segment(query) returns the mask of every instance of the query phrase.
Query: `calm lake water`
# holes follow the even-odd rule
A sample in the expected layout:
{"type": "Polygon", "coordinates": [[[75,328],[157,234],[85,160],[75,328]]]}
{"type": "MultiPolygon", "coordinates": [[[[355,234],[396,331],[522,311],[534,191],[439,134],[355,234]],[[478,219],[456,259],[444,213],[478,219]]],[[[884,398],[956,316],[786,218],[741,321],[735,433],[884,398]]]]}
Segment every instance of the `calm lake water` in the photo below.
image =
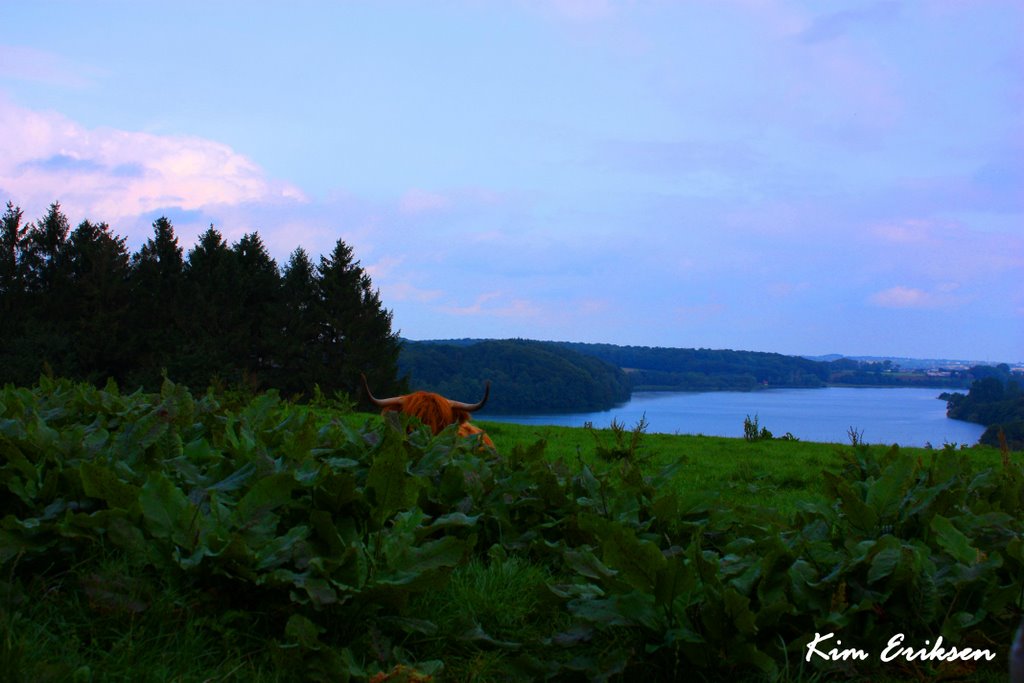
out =
{"type": "Polygon", "coordinates": [[[698,434],[713,436],[742,437],[744,418],[757,416],[760,424],[778,437],[788,432],[803,441],[849,443],[848,430],[852,427],[861,433],[866,443],[941,447],[944,443],[975,444],[985,429],[981,425],[950,419],[945,416],[946,403],[936,397],[944,391],[965,391],[960,389],[912,388],[855,388],[830,387],[819,389],[776,389],[751,392],[636,392],[628,403],[607,411],[549,415],[480,415],[478,419],[539,425],[581,426],[590,421],[597,428],[607,427],[613,419],[631,428],[645,415],[649,433],[698,434]]]}

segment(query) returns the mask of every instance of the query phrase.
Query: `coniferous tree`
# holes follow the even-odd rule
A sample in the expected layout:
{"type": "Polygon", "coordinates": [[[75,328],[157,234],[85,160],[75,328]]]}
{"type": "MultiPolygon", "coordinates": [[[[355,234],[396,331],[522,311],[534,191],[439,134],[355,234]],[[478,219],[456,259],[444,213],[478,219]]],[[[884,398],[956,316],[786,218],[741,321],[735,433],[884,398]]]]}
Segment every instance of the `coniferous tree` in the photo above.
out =
{"type": "Polygon", "coordinates": [[[276,263],[270,256],[257,232],[244,235],[232,248],[238,268],[238,286],[236,295],[243,312],[239,333],[239,347],[236,354],[244,361],[245,378],[251,387],[257,388],[267,379],[267,375],[276,364],[277,346],[275,337],[276,311],[280,303],[281,277],[276,263]]]}
{"type": "Polygon", "coordinates": [[[65,245],[65,257],[71,285],[68,297],[69,316],[76,361],[76,378],[99,383],[111,377],[118,381],[123,380],[128,369],[129,319],[130,294],[129,289],[130,258],[124,237],[113,234],[106,223],[93,224],[86,219],[72,232],[65,245]]]}
{"type": "Polygon", "coordinates": [[[130,277],[132,308],[131,324],[134,334],[132,353],[135,359],[133,371],[129,376],[129,384],[137,383],[151,389],[159,387],[162,370],[167,369],[173,378],[179,369],[177,362],[184,334],[182,293],[184,264],[181,249],[170,221],[162,216],[153,223],[154,234],[133,257],[130,277]]]}
{"type": "Polygon", "coordinates": [[[62,213],[58,202],[53,202],[46,215],[36,224],[30,226],[27,235],[27,246],[25,256],[29,289],[34,292],[45,292],[51,294],[62,294],[61,290],[65,284],[66,272],[63,249],[69,233],[70,225],[66,216],[62,213]]]}
{"type": "Polygon", "coordinates": [[[241,379],[243,363],[240,348],[243,342],[241,329],[244,324],[244,313],[239,296],[239,271],[236,254],[231,250],[219,231],[211,225],[200,237],[196,245],[188,253],[185,269],[186,298],[189,303],[187,322],[188,334],[181,350],[184,375],[178,379],[197,389],[204,387],[212,380],[229,384],[237,384],[241,379]]]}
{"type": "Polygon", "coordinates": [[[371,280],[354,257],[352,248],[339,239],[329,258],[322,256],[317,274],[317,281],[321,318],[318,346],[324,364],[324,376],[319,382],[323,389],[340,389],[354,396],[359,395],[359,373],[365,373],[373,385],[389,392],[396,389],[397,363],[400,346],[398,335],[391,331],[392,313],[382,307],[378,292],[373,290],[371,280]]]}
{"type": "Polygon", "coordinates": [[[50,205],[46,215],[37,222],[28,226],[23,253],[23,270],[25,277],[24,324],[20,338],[15,341],[18,364],[27,373],[35,377],[41,372],[53,373],[58,376],[73,376],[75,369],[74,349],[71,340],[70,311],[69,298],[71,286],[66,255],[66,244],[70,224],[57,201],[50,205]]]}
{"type": "Polygon", "coordinates": [[[31,359],[31,347],[25,342],[25,329],[31,309],[27,299],[27,270],[24,255],[27,248],[27,235],[31,224],[22,225],[23,211],[9,202],[0,222],[0,319],[4,320],[0,328],[0,382],[28,383],[38,377],[39,365],[31,359]]]}
{"type": "Polygon", "coordinates": [[[319,305],[316,269],[305,250],[299,246],[292,253],[281,275],[280,299],[276,319],[275,361],[272,383],[287,395],[307,394],[323,375],[322,356],[319,352],[319,305]]]}
{"type": "Polygon", "coordinates": [[[22,225],[23,211],[8,200],[6,210],[0,220],[0,302],[0,310],[8,316],[19,295],[24,291],[25,283],[24,264],[22,253],[26,246],[25,241],[29,226],[22,225]]]}

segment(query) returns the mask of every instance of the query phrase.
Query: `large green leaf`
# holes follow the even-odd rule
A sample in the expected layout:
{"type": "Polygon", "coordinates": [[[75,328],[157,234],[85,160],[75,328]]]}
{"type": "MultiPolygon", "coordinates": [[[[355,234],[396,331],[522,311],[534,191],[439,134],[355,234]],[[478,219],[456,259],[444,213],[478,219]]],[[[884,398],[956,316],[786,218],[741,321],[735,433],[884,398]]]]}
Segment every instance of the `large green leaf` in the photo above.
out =
{"type": "Polygon", "coordinates": [[[935,541],[947,552],[962,564],[972,564],[978,559],[978,552],[971,544],[970,539],[954,526],[950,520],[940,515],[936,515],[931,522],[931,529],[934,533],[935,541]]]}
{"type": "Polygon", "coordinates": [[[296,484],[294,477],[289,472],[281,472],[264,477],[256,482],[252,487],[239,501],[235,508],[234,517],[235,523],[240,526],[249,526],[253,524],[266,514],[289,502],[296,484]]]}
{"type": "Polygon", "coordinates": [[[876,543],[872,551],[872,557],[868,574],[868,583],[874,583],[890,576],[900,563],[902,556],[902,548],[899,540],[890,535],[886,535],[876,543]]]}
{"type": "Polygon", "coordinates": [[[878,514],[865,503],[861,496],[848,481],[825,470],[823,474],[826,485],[826,489],[840,501],[842,512],[848,523],[863,534],[873,532],[878,522],[878,514]]]}
{"type": "Polygon", "coordinates": [[[654,588],[655,601],[658,606],[672,606],[676,598],[691,594],[697,588],[697,577],[695,568],[681,556],[667,557],[666,564],[658,573],[654,588]]]}
{"type": "Polygon", "coordinates": [[[406,509],[415,504],[420,486],[419,482],[406,471],[408,461],[401,433],[389,427],[385,431],[384,439],[376,453],[367,477],[366,488],[372,492],[369,498],[373,508],[375,520],[381,523],[396,512],[406,509]]]}
{"type": "Polygon", "coordinates": [[[617,575],[617,571],[608,567],[598,559],[587,546],[574,549],[567,549],[563,551],[563,557],[567,565],[575,571],[585,577],[600,580],[608,579],[617,575]]]}
{"type": "Polygon", "coordinates": [[[84,491],[88,496],[105,501],[109,507],[114,508],[129,509],[138,501],[140,488],[134,485],[123,481],[111,470],[103,465],[92,462],[83,462],[79,470],[84,491]]]}
{"type": "Polygon", "coordinates": [[[879,518],[884,519],[894,517],[908,493],[917,475],[917,468],[913,458],[903,455],[897,455],[882,471],[881,475],[873,482],[868,487],[865,498],[866,505],[872,509],[879,518]]]}
{"type": "Polygon", "coordinates": [[[304,545],[310,533],[309,527],[301,525],[290,529],[284,534],[273,538],[261,546],[254,549],[255,553],[256,569],[262,571],[278,567],[291,562],[294,558],[298,549],[304,545]]]}
{"type": "Polygon", "coordinates": [[[148,531],[156,538],[169,539],[179,545],[191,547],[194,536],[193,524],[198,513],[196,507],[170,479],[158,472],[152,472],[140,491],[138,499],[148,531]]]}
{"type": "Polygon", "coordinates": [[[604,564],[618,572],[618,578],[640,590],[653,591],[659,573],[666,565],[666,560],[658,546],[650,541],[639,539],[634,531],[621,522],[607,520],[596,515],[587,514],[579,516],[580,527],[592,533],[600,545],[604,564]]]}

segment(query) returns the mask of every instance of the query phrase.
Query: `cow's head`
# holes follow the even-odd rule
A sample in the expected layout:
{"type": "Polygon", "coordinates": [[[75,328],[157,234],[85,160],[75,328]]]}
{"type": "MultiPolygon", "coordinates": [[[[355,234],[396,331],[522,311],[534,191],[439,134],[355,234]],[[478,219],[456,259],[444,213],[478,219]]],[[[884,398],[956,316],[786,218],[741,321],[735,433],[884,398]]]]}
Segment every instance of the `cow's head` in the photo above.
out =
{"type": "Polygon", "coordinates": [[[392,410],[416,417],[436,435],[452,424],[459,425],[459,434],[463,436],[481,434],[484,443],[493,447],[493,443],[484,431],[469,424],[470,414],[484,407],[488,399],[490,382],[485,383],[484,396],[479,402],[471,404],[451,400],[432,392],[419,391],[404,395],[382,399],[376,398],[369,388],[365,375],[361,375],[365,392],[370,401],[382,409],[382,414],[392,410]]]}

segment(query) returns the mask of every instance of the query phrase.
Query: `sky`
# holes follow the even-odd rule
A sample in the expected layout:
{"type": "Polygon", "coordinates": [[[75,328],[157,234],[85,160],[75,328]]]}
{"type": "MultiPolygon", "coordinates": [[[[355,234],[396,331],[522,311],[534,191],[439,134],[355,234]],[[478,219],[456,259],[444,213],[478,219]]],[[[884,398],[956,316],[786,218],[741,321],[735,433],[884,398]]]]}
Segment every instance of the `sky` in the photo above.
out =
{"type": "Polygon", "coordinates": [[[798,1],[794,0],[469,0],[341,2],[78,2],[0,2],[0,203],[11,201],[35,221],[57,200],[71,221],[106,221],[136,251],[151,234],[155,218],[169,217],[186,252],[211,223],[231,243],[256,230],[282,268],[300,245],[316,260],[343,238],[370,275],[398,333],[407,338],[522,338],[655,346],[740,349],[800,355],[839,354],[1016,362],[1024,359],[1024,8],[1019,0],[798,1]]]}

